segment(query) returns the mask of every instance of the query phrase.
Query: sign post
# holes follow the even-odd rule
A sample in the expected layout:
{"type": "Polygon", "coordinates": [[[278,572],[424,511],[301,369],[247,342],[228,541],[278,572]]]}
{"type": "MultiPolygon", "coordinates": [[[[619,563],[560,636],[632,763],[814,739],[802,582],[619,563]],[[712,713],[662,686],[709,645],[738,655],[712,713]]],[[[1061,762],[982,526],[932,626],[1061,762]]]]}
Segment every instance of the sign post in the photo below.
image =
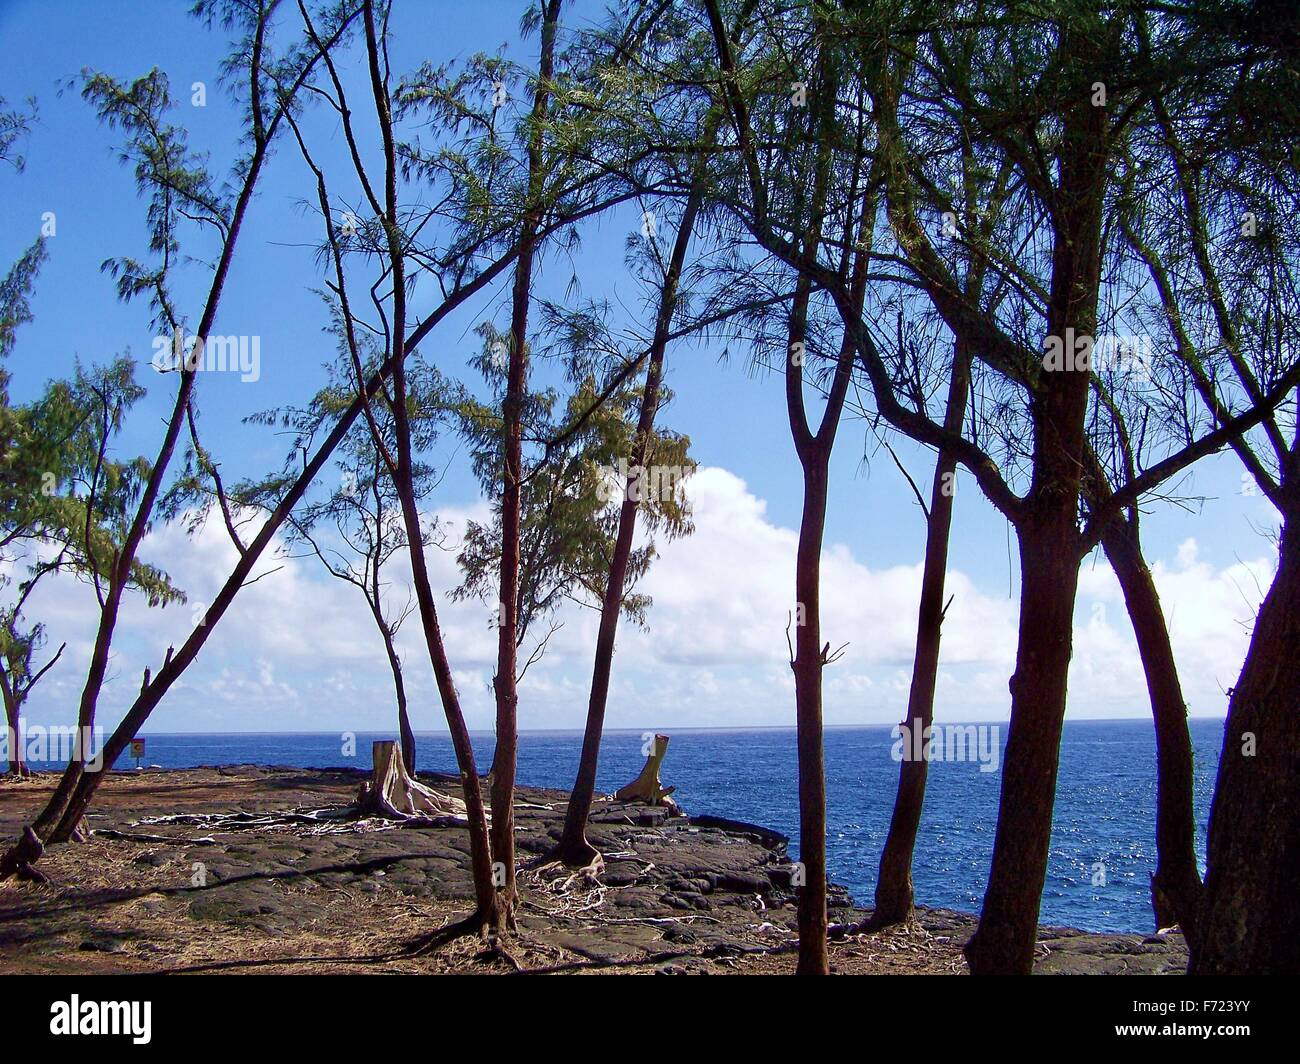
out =
{"type": "Polygon", "coordinates": [[[140,764],[145,752],[145,739],[133,739],[130,744],[131,754],[136,760],[136,768],[140,770],[141,764],[140,764]]]}

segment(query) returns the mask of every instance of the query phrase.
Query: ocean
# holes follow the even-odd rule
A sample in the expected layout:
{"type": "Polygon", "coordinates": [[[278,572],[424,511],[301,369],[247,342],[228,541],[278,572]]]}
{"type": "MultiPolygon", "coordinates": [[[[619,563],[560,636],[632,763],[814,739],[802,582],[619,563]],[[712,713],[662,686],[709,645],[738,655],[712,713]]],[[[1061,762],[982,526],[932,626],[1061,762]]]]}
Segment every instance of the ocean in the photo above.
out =
{"type": "MultiPolygon", "coordinates": [[[[1050,862],[1042,901],[1041,922],[1101,931],[1150,931],[1155,926],[1149,899],[1149,876],[1155,865],[1155,746],[1150,720],[1069,721],[1064,728],[1050,862]]],[[[674,732],[661,777],[687,812],[723,816],[771,827],[791,837],[791,856],[797,856],[798,819],[795,732],[790,728],[682,730],[674,732]]],[[[922,904],[979,912],[989,868],[1001,775],[969,759],[932,761],[913,874],[917,901],[922,904]]],[[[898,775],[890,726],[830,728],[826,731],[829,875],[864,905],[872,901],[879,856],[888,827],[898,775]]],[[[394,735],[357,733],[354,757],[346,756],[339,733],[322,734],[147,734],[143,764],[173,768],[236,763],[369,767],[370,741],[394,735]]],[[[568,790],[573,781],[581,739],[579,732],[524,732],[520,738],[519,782],[568,790]]],[[[1196,769],[1195,800],[1198,856],[1203,863],[1206,824],[1222,736],[1222,720],[1191,720],[1196,769]]],[[[598,787],[607,794],[632,779],[644,763],[642,731],[609,731],[603,742],[598,787]]],[[[418,769],[454,773],[454,756],[446,734],[417,734],[418,769]]],[[[480,772],[490,766],[493,736],[474,736],[480,772]]],[[[134,764],[128,753],[118,767],[134,764]]]]}

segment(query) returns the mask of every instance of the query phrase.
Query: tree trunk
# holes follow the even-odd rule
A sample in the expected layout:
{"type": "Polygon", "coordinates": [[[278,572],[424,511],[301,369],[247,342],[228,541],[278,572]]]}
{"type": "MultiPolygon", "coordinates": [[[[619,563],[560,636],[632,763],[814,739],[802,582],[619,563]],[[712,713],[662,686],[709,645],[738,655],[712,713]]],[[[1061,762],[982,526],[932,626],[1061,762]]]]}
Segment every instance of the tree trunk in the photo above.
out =
{"type": "Polygon", "coordinates": [[[384,228],[392,277],[393,363],[392,400],[397,458],[393,479],[400,505],[412,567],[412,576],[423,633],[459,767],[469,829],[471,867],[477,907],[471,920],[483,932],[501,929],[501,913],[494,885],[493,861],[486,814],[472,745],[442,636],[423,546],[424,538],[413,478],[413,453],[405,369],[406,295],[403,240],[398,211],[396,145],[392,124],[390,103],[381,69],[373,0],[365,0],[363,7],[367,56],[372,89],[384,147],[384,228]]]}
{"type": "Polygon", "coordinates": [[[537,228],[542,217],[540,199],[544,177],[543,127],[549,101],[560,0],[551,0],[544,6],[538,82],[534,97],[528,154],[530,206],[525,218],[512,295],[511,345],[503,410],[503,457],[502,542],[499,593],[498,661],[493,683],[496,706],[496,743],[491,772],[492,847],[496,862],[501,920],[513,928],[517,892],[514,832],[514,798],[517,758],[517,655],[522,465],[522,415],[527,389],[528,363],[527,328],[537,228]]]}
{"type": "Polygon", "coordinates": [[[16,699],[11,696],[7,680],[4,685],[4,697],[7,726],[8,766],[8,774],[20,778],[28,776],[30,772],[25,762],[21,724],[21,711],[16,699]]]}
{"type": "MultiPolygon", "coordinates": [[[[105,679],[122,596],[126,588],[138,548],[146,532],[189,407],[195,384],[196,370],[182,366],[176,397],[163,439],[121,548],[115,553],[92,654],[78,709],[78,731],[71,760],[55,789],[31,827],[43,843],[50,832],[54,841],[67,841],[79,821],[79,815],[64,832],[67,810],[73,795],[82,790],[86,777],[82,744],[93,728],[98,698],[105,679]]],[[[257,144],[236,203],[195,336],[206,339],[214,323],[243,221],[269,150],[269,139],[257,144]]],[[[102,769],[106,772],[113,762],[107,761],[102,769]]],[[[8,854],[2,866],[13,863],[8,854]]],[[[92,792],[96,784],[92,782],[85,789],[92,792]]]]}
{"type": "Polygon", "coordinates": [[[1155,725],[1157,752],[1157,807],[1156,822],[1157,866],[1150,885],[1157,928],[1179,925],[1189,940],[1194,936],[1202,886],[1194,848],[1195,830],[1193,803],[1193,754],[1186,718],[1186,707],[1162,606],[1150,571],[1142,555],[1138,525],[1131,519],[1118,518],[1108,528],[1102,544],[1121,586],[1143,665],[1155,725]]]}
{"type": "MultiPolygon", "coordinates": [[[[930,499],[914,661],[906,724],[912,743],[905,743],[905,755],[901,763],[898,788],[889,830],[881,859],[870,926],[883,927],[910,920],[914,903],[911,866],[924,800],[929,759],[908,757],[908,752],[924,746],[919,739],[932,724],[944,608],[943,603],[957,461],[951,449],[941,449],[936,463],[930,499]]],[[[969,380],[969,356],[963,343],[956,343],[944,425],[947,432],[959,434],[965,413],[969,380]]]]}
{"type": "MultiPolygon", "coordinates": [[[[43,841],[65,841],[72,836],[59,837],[54,830],[65,813],[69,800],[85,775],[85,743],[93,730],[98,697],[104,683],[122,595],[125,589],[125,574],[120,580],[121,566],[115,564],[101,611],[99,624],[86,679],[79,704],[76,732],[71,759],[45,806],[31,825],[33,832],[43,841]]],[[[173,428],[179,432],[179,422],[175,412],[168,433],[168,442],[174,446],[173,428]]],[[[164,446],[164,452],[169,458],[171,446],[164,446]]],[[[104,764],[103,771],[110,769],[112,764],[104,764]]],[[[185,385],[179,391],[188,395],[185,385]]],[[[178,400],[176,411],[182,409],[178,400]]]]}
{"type": "Polygon", "coordinates": [[[1300,908],[1295,899],[1300,876],[1300,678],[1300,522],[1290,514],[1282,532],[1277,573],[1257,615],[1247,657],[1231,696],[1208,831],[1207,870],[1197,934],[1191,941],[1190,974],[1300,974],[1300,908]]]}
{"type": "MultiPolygon", "coordinates": [[[[594,798],[600,746],[609,688],[617,626],[622,605],[628,561],[632,550],[638,501],[625,487],[613,556],[601,611],[589,704],[578,771],[570,797],[557,857],[570,867],[583,867],[596,860],[600,855],[585,837],[585,829],[594,798]]],[[[657,404],[663,356],[662,348],[651,357],[642,403],[634,463],[638,467],[645,462],[646,441],[653,426],[654,408],[657,404]]]]}
{"type": "MultiPolygon", "coordinates": [[[[1101,263],[1101,225],[1107,169],[1107,113],[1081,97],[1064,115],[1053,217],[1052,271],[1045,330],[1065,355],[1064,365],[1035,372],[1031,379],[1030,413],[1033,427],[1032,483],[1017,523],[1021,585],[1016,669],[1010,681],[1011,709],[992,864],[978,928],[964,950],[972,974],[1031,974],[1038,917],[1049,852],[1058,762],[1072,648],[1073,615],[1083,543],[1078,527],[1090,382],[1090,366],[1077,360],[1077,339],[1095,334],[1101,263]]],[[[1058,49],[1073,62],[1102,64],[1108,28],[1098,17],[1064,25],[1058,49]]]]}
{"type": "Polygon", "coordinates": [[[377,617],[379,621],[394,682],[402,756],[407,773],[414,777],[416,770],[416,746],[414,734],[409,719],[408,702],[400,657],[397,652],[393,636],[381,619],[377,617]]]}
{"type": "MultiPolygon", "coordinates": [[[[569,866],[582,868],[600,856],[584,835],[594,797],[603,724],[606,710],[617,627],[624,596],[627,568],[633,545],[639,492],[630,492],[625,484],[614,550],[602,604],[587,717],[579,766],[567,810],[562,836],[555,855],[569,866]]],[[[698,179],[683,213],[660,294],[654,338],[652,342],[631,463],[633,477],[647,460],[659,399],[664,360],[684,262],[703,197],[698,179]]]]}
{"type": "Polygon", "coordinates": [[[1030,974],[1032,965],[1040,901],[1047,868],[1058,761],[1072,643],[1073,613],[1078,573],[1077,540],[1072,518],[1062,529],[1025,529],[1019,534],[1021,584],[1018,658],[1011,684],[1012,708],[1003,762],[1003,777],[991,872],[978,928],[965,949],[972,974],[1030,974]]]}
{"type": "Polygon", "coordinates": [[[796,604],[803,611],[802,624],[796,625],[794,670],[796,707],[800,816],[799,856],[804,879],[798,902],[799,951],[796,974],[829,974],[827,939],[826,813],[821,678],[823,663],[819,609],[820,562],[828,491],[828,451],[804,464],[804,495],[796,562],[796,604]]]}

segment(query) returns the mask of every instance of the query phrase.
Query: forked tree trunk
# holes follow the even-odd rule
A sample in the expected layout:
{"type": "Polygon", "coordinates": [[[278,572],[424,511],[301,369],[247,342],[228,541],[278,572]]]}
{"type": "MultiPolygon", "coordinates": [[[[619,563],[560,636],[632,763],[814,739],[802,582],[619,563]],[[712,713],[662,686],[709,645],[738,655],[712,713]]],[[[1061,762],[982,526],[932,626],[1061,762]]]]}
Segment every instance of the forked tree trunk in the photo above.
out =
{"type": "Polygon", "coordinates": [[[1209,825],[1206,876],[1197,934],[1192,938],[1189,974],[1300,974],[1300,909],[1296,897],[1300,874],[1300,687],[1300,517],[1290,513],[1282,534],[1277,574],[1258,612],[1246,660],[1231,696],[1209,825]]]}
{"type": "MultiPolygon", "coordinates": [[[[41,841],[67,841],[75,831],[86,802],[102,773],[93,773],[87,782],[82,741],[93,732],[98,698],[104,684],[121,603],[140,543],[146,532],[189,407],[195,384],[196,370],[182,366],[173,408],[160,446],[121,548],[115,554],[89,665],[78,708],[78,730],[71,759],[48,801],[30,828],[41,841]],[[69,810],[75,796],[84,792],[88,796],[78,802],[79,808],[69,823],[69,810]]],[[[214,323],[242,224],[271,144],[268,136],[256,145],[238,197],[195,336],[206,339],[214,323]]],[[[14,864],[19,853],[16,848],[0,862],[0,878],[4,877],[4,868],[14,864]]]]}
{"type": "Polygon", "coordinates": [[[1157,752],[1157,803],[1156,824],[1157,866],[1150,885],[1157,928],[1179,925],[1190,941],[1195,931],[1202,886],[1195,853],[1195,825],[1193,803],[1193,755],[1183,695],[1165,617],[1150,569],[1142,556],[1138,525],[1130,518],[1117,518],[1103,535],[1103,547],[1120,583],[1143,665],[1154,720],[1157,752]]]}
{"type": "MultiPolygon", "coordinates": [[[[1073,361],[1073,339],[1095,334],[1101,263],[1101,224],[1107,168],[1107,113],[1082,97],[1064,112],[1053,226],[1052,273],[1045,333],[1060,342],[1071,362],[1058,369],[1043,369],[1032,383],[1030,410],[1033,427],[1032,485],[1017,523],[1021,585],[1016,669],[1010,681],[1011,707],[998,818],[990,874],[978,928],[964,950],[972,974],[1031,974],[1038,918],[1049,853],[1060,743],[1065,710],[1078,575],[1083,543],[1077,525],[1086,450],[1084,429],[1090,389],[1090,369],[1073,361]]],[[[1099,18],[1064,24],[1057,48],[1081,64],[1102,63],[1105,28],[1099,18]]]]}
{"type": "MultiPolygon", "coordinates": [[[[625,485],[608,579],[602,603],[588,711],[580,760],[556,857],[571,867],[584,867],[598,859],[599,854],[586,838],[585,830],[593,801],[618,622],[622,608],[629,559],[632,551],[640,492],[629,491],[625,485]]],[[[631,461],[632,477],[646,464],[659,400],[665,352],[676,305],[681,274],[695,223],[703,200],[699,184],[688,199],[674,243],[660,298],[631,461]]]]}

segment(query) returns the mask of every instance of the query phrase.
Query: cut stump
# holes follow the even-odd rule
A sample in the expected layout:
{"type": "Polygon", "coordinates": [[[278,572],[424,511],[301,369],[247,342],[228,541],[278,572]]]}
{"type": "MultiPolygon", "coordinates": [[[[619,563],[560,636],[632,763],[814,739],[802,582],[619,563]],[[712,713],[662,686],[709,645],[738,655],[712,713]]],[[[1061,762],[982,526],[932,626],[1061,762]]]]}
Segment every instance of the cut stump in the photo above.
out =
{"type": "Polygon", "coordinates": [[[392,819],[404,819],[427,816],[465,816],[466,808],[462,800],[441,794],[413,779],[408,775],[400,748],[395,741],[378,741],[373,744],[373,777],[361,785],[355,808],[360,813],[392,819]]]}
{"type": "Polygon", "coordinates": [[[676,787],[663,787],[660,778],[660,770],[670,739],[667,735],[657,734],[651,751],[642,770],[636,779],[616,792],[614,798],[620,801],[642,801],[652,805],[666,805],[676,809],[676,804],[667,798],[674,791],[676,787]]]}

